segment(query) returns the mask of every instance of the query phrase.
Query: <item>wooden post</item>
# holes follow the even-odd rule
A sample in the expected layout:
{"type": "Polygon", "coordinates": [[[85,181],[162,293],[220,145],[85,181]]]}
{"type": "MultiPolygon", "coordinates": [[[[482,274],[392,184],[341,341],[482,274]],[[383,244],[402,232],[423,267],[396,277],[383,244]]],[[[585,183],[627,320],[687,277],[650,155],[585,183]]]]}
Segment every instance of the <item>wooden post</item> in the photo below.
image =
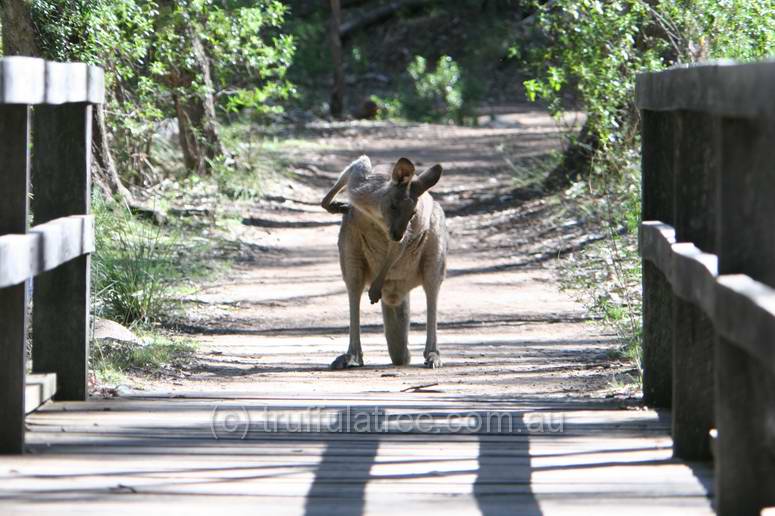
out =
{"type": "MultiPolygon", "coordinates": [[[[775,505],[775,423],[775,378],[766,368],[733,342],[719,336],[716,343],[715,368],[715,406],[718,435],[715,469],[717,513],[721,515],[758,515],[762,508],[775,505]]],[[[717,246],[720,274],[742,273],[775,288],[775,233],[771,224],[775,217],[775,175],[772,168],[775,157],[775,120],[758,121],[739,119],[725,119],[722,123],[722,163],[718,171],[718,207],[717,246]]]]}
{"type": "MultiPolygon", "coordinates": [[[[28,300],[26,282],[18,285],[0,289],[0,413],[2,417],[0,424],[0,453],[23,453],[24,440],[26,344],[27,332],[26,315],[28,300]]],[[[26,233],[28,220],[30,111],[27,105],[0,105],[0,235],[26,233]]]]}
{"type": "MultiPolygon", "coordinates": [[[[693,460],[711,459],[709,432],[713,425],[713,359],[715,336],[712,321],[699,307],[676,296],[673,301],[673,319],[674,323],[672,417],[673,452],[676,457],[693,460]]],[[[692,242],[704,252],[716,253],[715,233],[716,191],[717,169],[720,165],[718,156],[720,143],[720,119],[700,112],[676,112],[676,150],[674,172],[674,224],[677,242],[692,242]]]]}
{"type": "MultiPolygon", "coordinates": [[[[87,379],[89,329],[90,257],[86,254],[55,269],[40,275],[34,280],[33,343],[33,372],[57,373],[58,388],[55,400],[85,400],[88,394],[87,379]]],[[[59,217],[90,213],[90,171],[92,106],[82,103],[57,106],[39,106],[35,108],[34,125],[35,144],[33,158],[33,213],[37,225],[59,217]]]]}
{"type": "MultiPolygon", "coordinates": [[[[643,290],[643,354],[642,358],[644,403],[656,407],[670,407],[672,397],[673,293],[668,281],[655,265],[648,261],[644,261],[642,274],[643,290]]],[[[642,110],[642,220],[660,221],[672,225],[673,221],[673,179],[674,115],[670,113],[642,110]]]]}
{"type": "Polygon", "coordinates": [[[342,58],[342,47],[340,34],[341,18],[341,9],[340,0],[330,0],[331,9],[330,28],[330,41],[333,69],[333,86],[330,104],[330,112],[333,117],[338,118],[342,116],[344,104],[344,78],[342,58]]]}

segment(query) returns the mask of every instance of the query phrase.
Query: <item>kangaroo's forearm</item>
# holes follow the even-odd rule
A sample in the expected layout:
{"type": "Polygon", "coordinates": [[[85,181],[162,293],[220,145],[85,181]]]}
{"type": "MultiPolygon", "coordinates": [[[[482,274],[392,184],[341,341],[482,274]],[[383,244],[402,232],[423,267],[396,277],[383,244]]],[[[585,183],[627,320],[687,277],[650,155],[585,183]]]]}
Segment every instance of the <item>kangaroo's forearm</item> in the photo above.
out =
{"type": "Polygon", "coordinates": [[[406,247],[399,242],[389,241],[388,247],[384,262],[383,263],[375,278],[374,283],[383,283],[390,269],[396,264],[403,254],[406,247]]]}
{"type": "Polygon", "coordinates": [[[332,189],[324,198],[321,203],[321,205],[324,209],[330,213],[334,214],[341,213],[346,213],[349,211],[350,205],[346,203],[332,201],[339,192],[340,191],[336,189],[332,189]]]}

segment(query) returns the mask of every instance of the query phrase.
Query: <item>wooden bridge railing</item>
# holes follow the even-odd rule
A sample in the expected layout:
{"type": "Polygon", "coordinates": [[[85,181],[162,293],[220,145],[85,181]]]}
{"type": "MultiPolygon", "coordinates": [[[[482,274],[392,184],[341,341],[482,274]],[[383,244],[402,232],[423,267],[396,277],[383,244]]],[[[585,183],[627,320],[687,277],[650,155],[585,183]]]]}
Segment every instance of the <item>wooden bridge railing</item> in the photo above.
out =
{"type": "Polygon", "coordinates": [[[643,197],[640,242],[643,265],[644,396],[649,404],[672,408],[674,455],[687,459],[703,459],[711,456],[710,430],[717,436],[712,446],[715,463],[716,499],[718,514],[757,515],[763,507],[775,505],[775,92],[775,62],[738,65],[725,63],[691,66],[638,77],[637,100],[642,113],[643,197]]]}
{"type": "Polygon", "coordinates": [[[87,379],[90,279],[90,254],[94,249],[94,221],[89,213],[92,104],[104,102],[103,69],[79,63],[64,64],[23,57],[0,58],[0,415],[0,453],[22,453],[24,444],[25,383],[28,293],[27,282],[33,278],[32,355],[33,372],[57,374],[57,399],[82,401],[87,395],[87,379]],[[30,201],[35,225],[28,229],[30,201]]]}

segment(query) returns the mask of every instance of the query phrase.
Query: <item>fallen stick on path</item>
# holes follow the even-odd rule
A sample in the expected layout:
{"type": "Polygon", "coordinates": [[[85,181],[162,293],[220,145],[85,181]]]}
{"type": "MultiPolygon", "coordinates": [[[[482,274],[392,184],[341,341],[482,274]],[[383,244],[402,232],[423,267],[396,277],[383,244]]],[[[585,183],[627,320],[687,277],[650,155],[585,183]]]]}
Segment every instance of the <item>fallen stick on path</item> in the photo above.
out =
{"type": "Polygon", "coordinates": [[[436,383],[414,386],[403,389],[399,392],[417,392],[426,389],[430,387],[438,386],[439,384],[437,381],[436,383]]]}

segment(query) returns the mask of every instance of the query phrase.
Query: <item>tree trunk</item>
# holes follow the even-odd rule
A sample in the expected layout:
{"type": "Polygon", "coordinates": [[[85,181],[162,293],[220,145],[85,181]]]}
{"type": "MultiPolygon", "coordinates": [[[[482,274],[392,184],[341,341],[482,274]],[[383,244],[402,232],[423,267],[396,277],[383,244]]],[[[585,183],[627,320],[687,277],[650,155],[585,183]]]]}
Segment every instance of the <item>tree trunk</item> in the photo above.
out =
{"type": "Polygon", "coordinates": [[[202,115],[201,126],[206,144],[206,157],[211,160],[218,157],[222,157],[228,155],[220,137],[215,105],[214,93],[215,89],[211,74],[209,58],[198,34],[200,33],[190,26],[188,30],[197,63],[200,70],[204,86],[205,86],[203,95],[200,100],[202,109],[202,115]]]}
{"type": "MultiPolygon", "coordinates": [[[[395,0],[384,5],[375,6],[374,8],[366,11],[354,18],[343,24],[339,24],[339,31],[341,39],[345,39],[351,36],[353,32],[364,29],[382,22],[391,18],[403,9],[417,8],[433,2],[435,0],[395,0]]],[[[332,1],[332,8],[334,2],[332,1]]]]}
{"type": "Polygon", "coordinates": [[[599,142],[596,135],[590,129],[587,121],[582,128],[577,139],[573,141],[564,153],[562,162],[544,179],[543,184],[544,188],[550,191],[556,191],[567,187],[577,180],[588,178],[592,171],[592,160],[596,151],[599,147],[599,142]]]}
{"type": "Polygon", "coordinates": [[[189,90],[193,82],[194,73],[200,77],[204,86],[204,93],[185,96],[177,93],[174,97],[179,129],[179,138],[186,168],[190,171],[199,174],[206,174],[212,172],[212,160],[228,155],[220,137],[213,92],[214,88],[210,68],[210,63],[204,46],[194,26],[189,26],[186,30],[192,45],[193,54],[196,61],[197,69],[193,74],[184,73],[180,74],[184,79],[183,90],[189,90]]]}
{"type": "Polygon", "coordinates": [[[330,0],[331,8],[330,31],[330,42],[334,74],[333,79],[333,87],[330,104],[330,112],[332,117],[339,118],[342,116],[344,103],[344,77],[342,59],[342,47],[340,34],[341,16],[341,9],[340,0],[330,0]]]}
{"type": "Polygon", "coordinates": [[[134,201],[132,194],[123,184],[118,174],[109,144],[108,131],[105,120],[105,111],[103,105],[97,105],[93,111],[93,169],[93,175],[94,181],[107,197],[119,197],[126,205],[132,205],[134,201]]]}
{"type": "Polygon", "coordinates": [[[4,55],[9,56],[18,55],[35,57],[40,55],[40,49],[31,16],[31,0],[1,0],[0,4],[2,11],[0,18],[2,26],[2,39],[4,55]]]}
{"type": "Polygon", "coordinates": [[[197,128],[201,126],[204,111],[200,102],[195,98],[183,98],[177,93],[174,98],[179,130],[179,140],[183,156],[186,169],[191,172],[198,174],[203,174],[206,169],[200,142],[200,136],[197,128]]]}

